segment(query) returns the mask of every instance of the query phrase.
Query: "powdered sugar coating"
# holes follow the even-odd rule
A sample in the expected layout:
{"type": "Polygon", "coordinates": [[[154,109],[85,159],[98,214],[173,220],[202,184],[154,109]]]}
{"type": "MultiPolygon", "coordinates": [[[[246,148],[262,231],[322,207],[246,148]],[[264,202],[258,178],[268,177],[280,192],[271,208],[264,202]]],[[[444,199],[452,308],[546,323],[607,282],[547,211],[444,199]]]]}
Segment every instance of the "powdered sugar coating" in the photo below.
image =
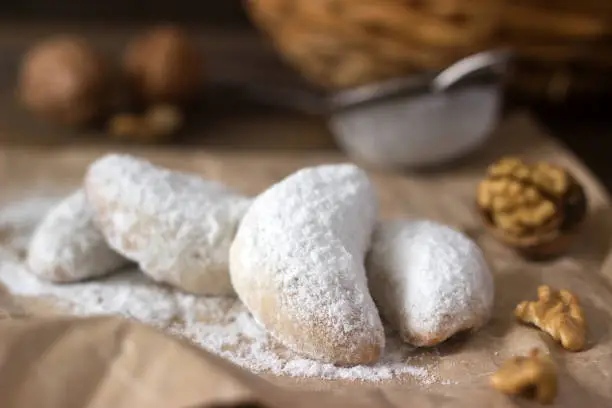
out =
{"type": "Polygon", "coordinates": [[[57,285],[43,281],[34,276],[17,260],[0,248],[0,282],[16,295],[52,298],[53,304],[59,306],[62,310],[80,316],[118,315],[150,325],[188,339],[209,351],[229,360],[252,372],[284,376],[355,380],[376,382],[408,375],[417,382],[427,384],[438,381],[435,372],[422,364],[420,356],[396,337],[389,338],[385,354],[375,366],[340,367],[302,358],[281,347],[254,321],[245,307],[236,298],[195,296],[155,284],[137,269],[129,270],[102,279],[67,285],[57,285]]]}
{"type": "Polygon", "coordinates": [[[228,273],[229,248],[239,221],[250,203],[249,199],[221,184],[205,180],[196,175],[172,171],[155,166],[147,161],[126,155],[111,154],[101,158],[91,165],[85,178],[86,193],[94,211],[96,221],[111,246],[126,257],[138,263],[143,272],[158,281],[167,283],[186,291],[206,295],[228,295],[233,293],[228,273]]]}
{"type": "Polygon", "coordinates": [[[320,166],[301,170],[273,186],[256,198],[242,220],[230,252],[230,272],[233,285],[240,298],[260,323],[274,336],[292,350],[317,360],[343,365],[367,364],[377,360],[384,346],[385,337],[379,315],[368,290],[364,264],[365,253],[369,247],[377,213],[377,204],[373,188],[365,172],[352,164],[320,166]]]}
{"type": "Polygon", "coordinates": [[[477,329],[486,323],[492,312],[494,297],[493,279],[482,253],[478,246],[465,235],[448,227],[430,221],[416,220],[391,220],[379,222],[375,230],[372,248],[367,260],[370,289],[383,317],[400,333],[404,340],[416,346],[429,346],[442,342],[460,331],[477,329]]]}
{"type": "Polygon", "coordinates": [[[92,211],[86,200],[84,192],[80,189],[62,201],[55,207],[51,209],[36,229],[29,245],[27,263],[31,272],[43,279],[55,282],[72,282],[104,275],[115,271],[129,262],[110,248],[102,235],[94,224],[92,211]]]}

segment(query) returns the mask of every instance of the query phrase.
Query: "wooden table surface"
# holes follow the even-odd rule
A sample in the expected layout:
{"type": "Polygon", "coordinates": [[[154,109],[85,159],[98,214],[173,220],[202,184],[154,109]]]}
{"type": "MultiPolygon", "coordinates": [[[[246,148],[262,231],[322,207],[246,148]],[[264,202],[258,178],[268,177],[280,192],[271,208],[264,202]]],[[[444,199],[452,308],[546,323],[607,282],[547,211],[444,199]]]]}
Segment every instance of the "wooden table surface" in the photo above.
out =
{"type": "MultiPolygon", "coordinates": [[[[333,138],[327,130],[323,117],[303,114],[286,109],[270,108],[240,98],[236,95],[213,92],[211,86],[188,126],[179,138],[181,145],[241,149],[288,149],[323,150],[336,148],[333,138]]],[[[55,127],[34,118],[15,102],[14,93],[17,68],[23,52],[37,40],[55,33],[69,32],[82,34],[109,54],[118,56],[128,38],[143,28],[132,25],[107,27],[92,25],[83,26],[45,23],[41,24],[0,24],[0,48],[2,55],[0,62],[0,143],[14,145],[42,145],[47,147],[68,144],[105,144],[114,143],[99,129],[79,131],[55,127]]],[[[207,70],[212,83],[255,83],[259,85],[288,85],[303,89],[307,86],[294,72],[280,61],[268,44],[251,29],[189,28],[208,57],[207,70]]],[[[536,107],[534,111],[550,133],[568,145],[594,172],[608,189],[612,189],[612,166],[608,165],[612,144],[609,102],[596,102],[562,107],[536,107]]]]}

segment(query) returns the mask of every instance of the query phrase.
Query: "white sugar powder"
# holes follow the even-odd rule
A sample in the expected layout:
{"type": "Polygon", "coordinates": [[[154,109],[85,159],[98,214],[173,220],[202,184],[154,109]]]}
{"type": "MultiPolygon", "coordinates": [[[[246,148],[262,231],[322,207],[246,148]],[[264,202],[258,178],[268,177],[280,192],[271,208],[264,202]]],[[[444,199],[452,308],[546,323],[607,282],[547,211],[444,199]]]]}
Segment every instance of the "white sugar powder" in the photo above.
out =
{"type": "MultiPolygon", "coordinates": [[[[412,355],[412,348],[401,343],[395,336],[387,338],[385,353],[376,365],[343,368],[302,358],[282,347],[255,322],[246,309],[238,300],[227,298],[207,298],[185,294],[154,283],[137,270],[125,271],[111,277],[94,281],[65,285],[56,285],[41,281],[29,273],[24,265],[12,251],[20,248],[12,246],[14,242],[27,242],[27,235],[16,239],[12,238],[0,253],[0,281],[15,295],[53,298],[62,309],[79,316],[108,315],[119,315],[142,322],[190,339],[204,348],[254,372],[297,377],[309,377],[369,381],[379,381],[391,379],[397,376],[407,376],[422,384],[429,384],[437,381],[434,375],[418,364],[420,357],[412,355]]],[[[25,203],[0,209],[0,221],[4,227],[10,225],[11,211],[18,215],[15,220],[27,229],[11,227],[12,231],[29,232],[46,211],[58,202],[49,200],[46,205],[25,203]],[[18,212],[15,207],[24,210],[18,212]]]]}

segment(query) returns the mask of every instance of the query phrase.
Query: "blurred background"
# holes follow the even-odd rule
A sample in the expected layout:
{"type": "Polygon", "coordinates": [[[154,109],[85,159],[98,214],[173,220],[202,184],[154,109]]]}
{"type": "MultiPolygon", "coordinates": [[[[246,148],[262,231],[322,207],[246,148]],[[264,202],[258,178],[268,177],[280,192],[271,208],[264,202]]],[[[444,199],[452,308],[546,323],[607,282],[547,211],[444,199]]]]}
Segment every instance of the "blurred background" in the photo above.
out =
{"type": "Polygon", "coordinates": [[[241,0],[230,0],[214,2],[203,4],[186,0],[178,0],[170,2],[160,0],[142,1],[130,0],[132,1],[110,0],[102,2],[70,0],[53,1],[49,0],[25,0],[17,2],[8,2],[2,6],[4,17],[14,21],[33,21],[37,20],[42,22],[52,20],[70,22],[88,22],[101,23],[110,22],[131,24],[135,22],[157,23],[161,21],[190,22],[196,24],[212,24],[240,26],[244,26],[248,23],[241,0]]]}
{"type": "Polygon", "coordinates": [[[579,154],[605,180],[610,142],[610,97],[612,86],[612,3],[608,0],[512,0],[381,0],[377,2],[350,0],[228,0],[215,2],[108,0],[101,2],[70,0],[21,0],[0,6],[0,143],[36,146],[109,143],[186,146],[199,145],[228,148],[333,149],[339,145],[329,130],[326,113],[311,109],[324,96],[401,77],[418,77],[442,70],[460,59],[481,51],[504,48],[510,50],[513,58],[503,79],[503,115],[518,109],[529,110],[553,134],[579,154]]]}

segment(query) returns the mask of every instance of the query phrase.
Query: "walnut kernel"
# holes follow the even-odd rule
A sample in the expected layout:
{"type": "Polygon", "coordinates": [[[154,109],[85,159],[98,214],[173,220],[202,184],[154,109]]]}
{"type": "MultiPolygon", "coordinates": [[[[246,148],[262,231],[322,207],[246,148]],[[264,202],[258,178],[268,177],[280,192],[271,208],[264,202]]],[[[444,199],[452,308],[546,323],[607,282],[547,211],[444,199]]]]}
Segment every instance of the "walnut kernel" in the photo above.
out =
{"type": "Polygon", "coordinates": [[[550,356],[541,354],[536,348],[527,356],[517,356],[505,362],[502,366],[491,378],[491,384],[493,388],[505,394],[515,396],[523,396],[532,398],[542,404],[552,404],[556,398],[558,386],[557,370],[550,356]]]}
{"type": "Polygon", "coordinates": [[[544,285],[538,288],[538,301],[525,301],[519,304],[515,310],[515,316],[522,322],[536,326],[547,333],[562,345],[566,349],[572,351],[579,351],[584,348],[586,341],[586,319],[577,296],[566,290],[557,291],[553,291],[550,286],[544,285]]]}
{"type": "Polygon", "coordinates": [[[566,169],[548,163],[540,162],[530,165],[517,158],[503,158],[489,167],[486,178],[479,184],[477,195],[477,203],[485,224],[501,241],[518,249],[526,255],[533,257],[553,255],[563,251],[568,240],[565,235],[569,233],[583,220],[586,213],[586,196],[582,188],[566,169]]]}
{"type": "Polygon", "coordinates": [[[161,104],[163,105],[155,105],[146,111],[143,118],[151,132],[162,137],[174,134],[181,128],[184,121],[182,113],[176,106],[161,104]]]}
{"type": "Polygon", "coordinates": [[[144,114],[140,115],[127,113],[114,116],[109,123],[109,130],[110,134],[119,140],[125,141],[144,142],[158,142],[163,141],[176,134],[183,124],[183,116],[181,111],[176,107],[169,105],[156,105],[149,109],[144,114]]]}

